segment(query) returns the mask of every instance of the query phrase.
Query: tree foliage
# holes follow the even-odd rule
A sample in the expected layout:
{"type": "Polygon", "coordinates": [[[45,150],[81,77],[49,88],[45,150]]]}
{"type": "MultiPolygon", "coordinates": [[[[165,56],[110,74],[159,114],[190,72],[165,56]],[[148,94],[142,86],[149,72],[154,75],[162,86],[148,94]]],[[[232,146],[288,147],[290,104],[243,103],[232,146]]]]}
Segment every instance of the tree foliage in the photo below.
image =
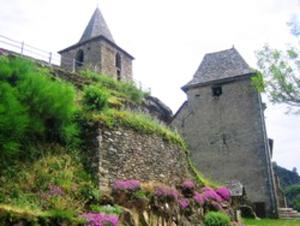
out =
{"type": "Polygon", "coordinates": [[[300,51],[294,47],[291,47],[284,51],[273,49],[266,45],[263,49],[257,52],[258,66],[264,75],[264,79],[263,83],[264,89],[269,97],[271,102],[276,103],[284,103],[288,105],[294,107],[300,107],[300,76],[299,72],[300,66],[300,57],[299,55],[300,51]]]}

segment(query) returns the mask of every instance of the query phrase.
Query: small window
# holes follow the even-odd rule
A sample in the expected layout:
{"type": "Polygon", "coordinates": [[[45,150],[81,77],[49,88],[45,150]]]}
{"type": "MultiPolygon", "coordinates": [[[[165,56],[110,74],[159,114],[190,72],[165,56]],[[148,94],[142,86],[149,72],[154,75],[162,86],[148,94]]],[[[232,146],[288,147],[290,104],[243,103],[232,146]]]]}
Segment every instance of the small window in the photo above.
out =
{"type": "Polygon", "coordinates": [[[119,53],[117,53],[115,57],[115,66],[119,69],[121,69],[121,57],[119,53]]]}
{"type": "Polygon", "coordinates": [[[215,97],[220,97],[218,96],[222,95],[222,87],[220,86],[215,86],[217,87],[212,87],[212,95],[215,97]]]}
{"type": "Polygon", "coordinates": [[[83,66],[84,60],[84,54],[83,50],[80,49],[76,54],[75,63],[76,67],[80,67],[83,66]]]}

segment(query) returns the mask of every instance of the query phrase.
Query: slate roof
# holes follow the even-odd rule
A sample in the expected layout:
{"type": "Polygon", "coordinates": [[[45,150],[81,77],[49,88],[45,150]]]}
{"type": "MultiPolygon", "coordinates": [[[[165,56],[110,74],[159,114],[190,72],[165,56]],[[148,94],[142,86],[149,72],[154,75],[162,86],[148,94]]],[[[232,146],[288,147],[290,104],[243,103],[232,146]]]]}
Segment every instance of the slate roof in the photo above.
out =
{"type": "Polygon", "coordinates": [[[234,47],[227,50],[211,53],[206,54],[203,59],[192,80],[183,87],[181,88],[185,91],[187,90],[192,86],[199,85],[230,78],[233,78],[239,76],[248,75],[256,72],[249,67],[249,66],[234,47]]]}
{"type": "Polygon", "coordinates": [[[92,16],[79,42],[79,43],[84,42],[98,36],[103,36],[110,41],[114,43],[115,43],[111,33],[109,29],[101,12],[98,7],[97,7],[92,16]]]}

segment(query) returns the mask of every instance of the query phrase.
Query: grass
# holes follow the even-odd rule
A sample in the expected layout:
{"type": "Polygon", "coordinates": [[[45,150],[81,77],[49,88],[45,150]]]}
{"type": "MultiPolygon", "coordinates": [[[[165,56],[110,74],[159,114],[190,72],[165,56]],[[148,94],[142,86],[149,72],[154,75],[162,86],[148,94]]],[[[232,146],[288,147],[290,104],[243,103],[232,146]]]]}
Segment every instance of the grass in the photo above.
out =
{"type": "Polygon", "coordinates": [[[186,150],[186,145],[184,141],[179,134],[171,130],[166,126],[161,124],[157,121],[153,120],[151,117],[144,114],[134,112],[126,111],[120,111],[112,109],[107,110],[100,113],[91,114],[90,118],[91,120],[101,122],[110,128],[119,126],[123,126],[134,130],[141,133],[148,134],[155,134],[161,137],[170,142],[178,145],[184,150],[186,150]]]}
{"type": "Polygon", "coordinates": [[[251,219],[245,219],[244,222],[245,225],[248,226],[300,226],[300,220],[289,220],[271,219],[263,219],[259,220],[251,219]]]}

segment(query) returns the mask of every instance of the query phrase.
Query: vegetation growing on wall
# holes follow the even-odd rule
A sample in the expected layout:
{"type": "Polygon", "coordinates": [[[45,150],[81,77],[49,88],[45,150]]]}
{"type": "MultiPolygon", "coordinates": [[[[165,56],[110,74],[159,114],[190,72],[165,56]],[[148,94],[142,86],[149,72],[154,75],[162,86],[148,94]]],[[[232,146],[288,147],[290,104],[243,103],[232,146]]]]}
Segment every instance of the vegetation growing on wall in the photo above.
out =
{"type": "Polygon", "coordinates": [[[37,140],[44,140],[69,144],[74,143],[75,139],[78,134],[78,130],[74,120],[77,109],[75,101],[75,91],[73,87],[61,81],[56,81],[50,77],[46,69],[37,67],[34,63],[24,59],[15,57],[0,57],[0,151],[1,158],[9,158],[14,155],[20,154],[21,147],[37,140]]]}

